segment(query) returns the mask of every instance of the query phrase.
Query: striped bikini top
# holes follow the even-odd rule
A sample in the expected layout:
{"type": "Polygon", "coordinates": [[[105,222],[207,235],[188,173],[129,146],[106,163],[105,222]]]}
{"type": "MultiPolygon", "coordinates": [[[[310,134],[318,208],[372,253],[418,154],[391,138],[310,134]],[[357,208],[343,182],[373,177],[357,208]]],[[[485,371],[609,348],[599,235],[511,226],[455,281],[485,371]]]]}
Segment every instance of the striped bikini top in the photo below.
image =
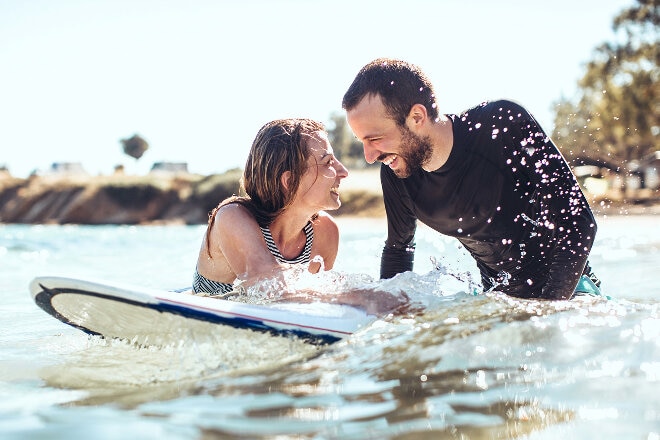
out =
{"type": "MultiPolygon", "coordinates": [[[[304,263],[309,263],[314,235],[312,223],[308,222],[303,229],[305,236],[305,245],[301,253],[293,259],[289,260],[283,257],[280,251],[277,247],[270,231],[269,227],[260,227],[268,248],[271,253],[279,263],[285,263],[295,264],[304,263]]],[[[231,292],[233,289],[233,283],[224,283],[208,279],[199,273],[196,267],[193,279],[193,293],[205,293],[212,296],[231,292]]]]}
{"type": "Polygon", "coordinates": [[[311,250],[313,239],[313,227],[311,222],[308,222],[303,229],[306,238],[305,245],[300,255],[291,260],[288,260],[284,258],[275,243],[271,233],[269,227],[260,227],[268,248],[271,253],[279,263],[289,263],[293,264],[298,263],[308,263],[310,260],[311,250]]]}

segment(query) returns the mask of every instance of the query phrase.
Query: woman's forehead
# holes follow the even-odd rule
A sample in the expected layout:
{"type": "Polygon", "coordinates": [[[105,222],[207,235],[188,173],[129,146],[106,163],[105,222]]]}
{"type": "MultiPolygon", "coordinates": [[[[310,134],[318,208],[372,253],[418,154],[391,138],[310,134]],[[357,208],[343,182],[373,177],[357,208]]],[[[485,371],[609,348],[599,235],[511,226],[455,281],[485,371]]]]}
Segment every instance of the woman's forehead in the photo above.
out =
{"type": "Polygon", "coordinates": [[[306,143],[309,153],[314,154],[321,154],[332,153],[332,148],[329,141],[327,133],[322,131],[318,131],[306,136],[306,143]]]}

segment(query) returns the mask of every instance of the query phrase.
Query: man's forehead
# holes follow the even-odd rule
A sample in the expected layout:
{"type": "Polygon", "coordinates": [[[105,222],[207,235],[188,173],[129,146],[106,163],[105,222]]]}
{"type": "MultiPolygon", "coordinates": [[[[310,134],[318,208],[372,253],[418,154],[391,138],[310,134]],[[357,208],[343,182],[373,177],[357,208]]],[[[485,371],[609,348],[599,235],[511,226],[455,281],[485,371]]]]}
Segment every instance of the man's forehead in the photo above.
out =
{"type": "Polygon", "coordinates": [[[358,104],[358,106],[362,105],[363,106],[368,106],[385,107],[382,96],[378,93],[368,93],[362,98],[358,104]]]}
{"type": "Polygon", "coordinates": [[[396,124],[394,120],[388,112],[379,95],[367,95],[355,107],[347,112],[347,120],[353,131],[358,138],[364,138],[379,134],[379,132],[391,129],[396,124]]]}
{"type": "Polygon", "coordinates": [[[389,114],[380,94],[370,94],[363,97],[352,109],[347,111],[347,119],[351,119],[367,117],[371,118],[375,117],[384,119],[385,118],[390,118],[389,114]]]}

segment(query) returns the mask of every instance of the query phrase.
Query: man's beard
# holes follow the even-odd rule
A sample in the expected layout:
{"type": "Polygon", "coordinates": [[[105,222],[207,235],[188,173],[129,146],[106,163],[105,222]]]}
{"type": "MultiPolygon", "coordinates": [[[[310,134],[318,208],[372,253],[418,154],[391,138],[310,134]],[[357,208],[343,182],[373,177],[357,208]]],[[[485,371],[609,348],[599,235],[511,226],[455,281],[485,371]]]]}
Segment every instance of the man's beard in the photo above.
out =
{"type": "Polygon", "coordinates": [[[408,178],[412,173],[422,169],[423,165],[431,159],[432,153],[432,148],[431,141],[429,136],[423,137],[418,136],[404,125],[401,129],[402,137],[399,156],[404,160],[404,166],[394,171],[397,177],[402,178],[408,178]]]}

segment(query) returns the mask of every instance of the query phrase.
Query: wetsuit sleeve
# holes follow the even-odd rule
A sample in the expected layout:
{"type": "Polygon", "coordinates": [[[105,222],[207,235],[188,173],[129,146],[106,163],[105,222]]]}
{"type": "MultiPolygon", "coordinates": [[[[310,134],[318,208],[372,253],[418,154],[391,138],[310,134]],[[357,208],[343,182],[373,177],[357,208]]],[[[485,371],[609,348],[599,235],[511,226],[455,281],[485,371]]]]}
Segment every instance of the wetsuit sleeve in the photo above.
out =
{"type": "Polygon", "coordinates": [[[569,166],[555,145],[532,116],[520,106],[513,105],[510,116],[513,120],[512,129],[519,133],[511,133],[515,140],[512,150],[511,163],[522,167],[536,189],[536,201],[540,207],[539,216],[536,220],[540,227],[551,228],[554,243],[550,243],[552,254],[549,264],[547,279],[541,291],[541,297],[548,299],[566,299],[571,297],[584,268],[595,237],[596,223],[592,212],[569,166]]]}
{"type": "Polygon", "coordinates": [[[380,278],[390,278],[399,273],[412,270],[414,263],[414,255],[415,245],[413,241],[416,228],[416,218],[410,197],[402,181],[387,166],[381,165],[381,182],[383,193],[384,204],[386,212],[388,229],[387,238],[382,252],[380,278]]]}

